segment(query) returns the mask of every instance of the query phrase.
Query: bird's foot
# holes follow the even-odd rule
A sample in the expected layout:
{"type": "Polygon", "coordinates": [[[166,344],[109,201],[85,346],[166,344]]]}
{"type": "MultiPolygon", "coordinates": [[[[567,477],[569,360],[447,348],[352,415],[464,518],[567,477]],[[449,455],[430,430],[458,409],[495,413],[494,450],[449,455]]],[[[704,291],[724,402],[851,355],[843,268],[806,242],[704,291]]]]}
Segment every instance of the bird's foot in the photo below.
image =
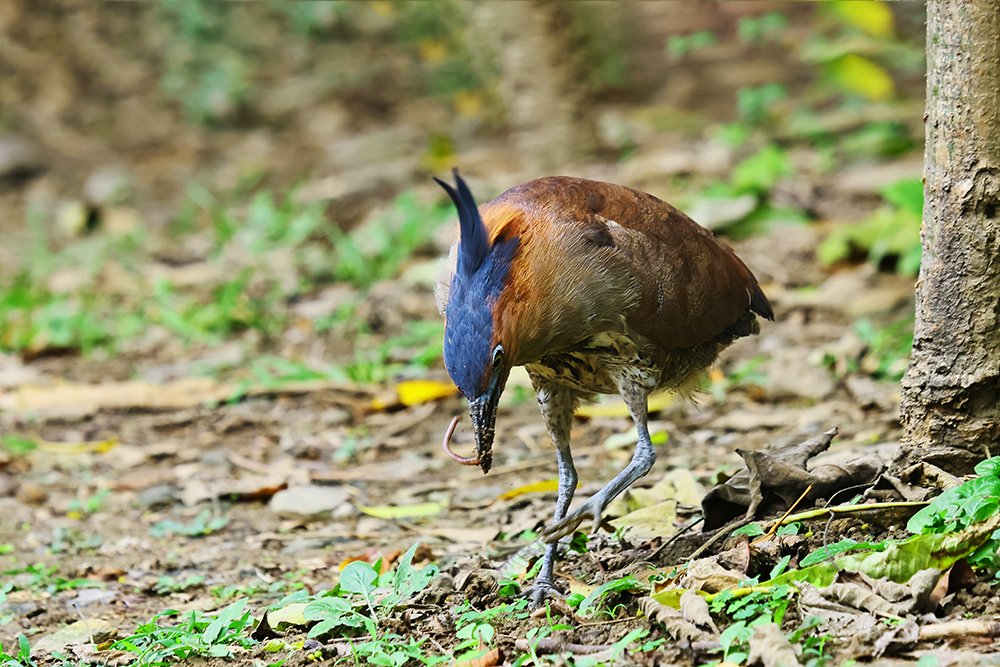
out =
{"type": "Polygon", "coordinates": [[[591,497],[575,510],[562,519],[546,528],[541,537],[546,543],[553,543],[564,537],[572,535],[585,519],[591,519],[593,523],[591,533],[596,533],[601,526],[603,512],[607,504],[602,493],[598,493],[591,497]]]}
{"type": "Polygon", "coordinates": [[[559,592],[555,587],[551,580],[545,580],[538,578],[535,582],[530,594],[530,608],[535,609],[543,607],[547,599],[560,596],[559,592]]]}

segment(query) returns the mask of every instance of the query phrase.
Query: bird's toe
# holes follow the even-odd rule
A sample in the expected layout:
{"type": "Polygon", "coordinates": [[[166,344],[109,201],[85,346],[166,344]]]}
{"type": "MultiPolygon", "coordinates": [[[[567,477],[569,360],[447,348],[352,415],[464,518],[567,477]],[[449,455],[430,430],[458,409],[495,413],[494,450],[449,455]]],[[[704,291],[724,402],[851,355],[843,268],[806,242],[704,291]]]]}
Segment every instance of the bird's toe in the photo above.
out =
{"type": "Polygon", "coordinates": [[[547,527],[542,535],[543,540],[548,543],[554,543],[565,537],[573,534],[578,526],[581,524],[586,517],[582,515],[578,516],[574,513],[555,523],[547,527]]]}
{"type": "Polygon", "coordinates": [[[543,580],[536,580],[530,594],[530,605],[533,610],[544,606],[546,600],[559,596],[560,594],[551,581],[543,580]]]}

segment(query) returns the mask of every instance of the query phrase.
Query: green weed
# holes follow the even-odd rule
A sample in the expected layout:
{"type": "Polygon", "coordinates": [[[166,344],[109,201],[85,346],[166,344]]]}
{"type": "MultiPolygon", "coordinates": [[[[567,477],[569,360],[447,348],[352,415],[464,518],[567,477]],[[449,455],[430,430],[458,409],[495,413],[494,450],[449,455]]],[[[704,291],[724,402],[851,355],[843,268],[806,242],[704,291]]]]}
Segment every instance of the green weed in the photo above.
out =
{"type": "Polygon", "coordinates": [[[666,51],[669,56],[676,59],[693,52],[715,45],[717,41],[715,34],[707,30],[702,30],[684,35],[674,35],[667,38],[666,43],[666,51]]]}
{"type": "Polygon", "coordinates": [[[412,659],[429,666],[450,660],[450,656],[428,656],[422,650],[422,641],[412,641],[384,628],[384,621],[390,613],[425,589],[439,571],[434,564],[417,570],[412,563],[418,544],[414,544],[403,554],[394,570],[383,574],[379,574],[381,562],[373,564],[362,561],[351,562],[341,571],[338,583],[330,592],[309,598],[303,613],[306,620],[316,622],[308,633],[308,637],[321,637],[333,635],[339,638],[351,638],[351,652],[366,664],[401,665],[412,659]]]}
{"type": "Polygon", "coordinates": [[[63,553],[79,553],[85,551],[89,551],[99,548],[103,543],[103,538],[95,534],[90,534],[82,530],[71,527],[54,527],[52,533],[52,537],[49,543],[49,551],[54,554],[63,553]]]}
{"type": "Polygon", "coordinates": [[[828,266],[860,254],[876,265],[887,264],[903,275],[917,275],[921,256],[920,229],[923,205],[923,185],[919,179],[904,179],[882,189],[881,194],[886,203],[871,216],[855,223],[843,224],[830,233],[817,250],[817,255],[821,262],[828,266]]]}
{"type": "Polygon", "coordinates": [[[229,518],[225,516],[213,516],[212,510],[204,509],[194,519],[186,523],[180,522],[170,519],[162,520],[152,525],[149,530],[151,537],[163,537],[171,535],[181,535],[191,537],[202,537],[222,530],[229,522],[229,518]]]}
{"type": "MultiPolygon", "coordinates": [[[[23,634],[19,634],[16,638],[16,652],[12,653],[8,653],[6,647],[0,646],[0,667],[35,667],[36,663],[31,659],[31,651],[29,641],[23,634]]],[[[15,647],[12,647],[12,652],[15,647]]]]}
{"type": "Polygon", "coordinates": [[[474,657],[478,652],[481,645],[492,647],[496,636],[495,624],[501,620],[514,619],[525,620],[529,615],[526,598],[512,603],[506,603],[481,611],[473,608],[470,602],[466,601],[455,610],[457,617],[455,621],[456,637],[462,640],[453,650],[457,661],[474,657]]]}
{"type": "Polygon", "coordinates": [[[799,567],[807,567],[828,560],[830,560],[844,553],[855,551],[883,551],[888,545],[888,541],[872,542],[859,542],[849,538],[845,538],[835,543],[823,546],[815,550],[802,559],[799,563],[799,567]]]}
{"type": "Polygon", "coordinates": [[[11,455],[16,456],[23,456],[35,450],[38,446],[36,441],[31,439],[15,435],[5,435],[0,438],[0,446],[11,455]]]}
{"type": "Polygon", "coordinates": [[[351,283],[360,287],[366,287],[378,281],[396,276],[406,260],[410,258],[416,250],[428,242],[438,227],[452,217],[452,209],[440,201],[430,206],[420,203],[413,193],[407,192],[397,197],[389,211],[349,234],[345,234],[334,227],[329,228],[333,243],[333,255],[331,259],[334,279],[351,283]]]}
{"type": "Polygon", "coordinates": [[[102,510],[110,493],[110,489],[100,489],[91,495],[79,496],[71,501],[69,505],[67,514],[73,518],[82,518],[98,512],[102,510]]]}
{"type": "Polygon", "coordinates": [[[643,587],[632,575],[617,579],[611,580],[600,585],[580,602],[578,612],[582,614],[598,615],[603,613],[610,618],[615,618],[620,605],[609,607],[606,603],[607,599],[616,593],[639,591],[643,587]]]}
{"type": "Polygon", "coordinates": [[[53,594],[68,590],[73,590],[83,588],[100,588],[104,586],[101,582],[83,578],[66,578],[57,575],[58,568],[54,566],[48,566],[42,563],[36,563],[25,567],[6,570],[1,573],[6,577],[13,577],[11,584],[15,587],[23,590],[42,591],[53,594]]]}
{"type": "MultiPolygon", "coordinates": [[[[1000,508],[1000,457],[994,457],[980,462],[975,468],[977,476],[955,487],[948,489],[911,517],[907,524],[907,530],[915,534],[947,533],[959,531],[994,516],[1000,508]]],[[[971,565],[984,568],[991,572],[1000,572],[1000,534],[993,534],[968,560],[971,565]]]]}
{"type": "Polygon", "coordinates": [[[253,624],[253,619],[246,607],[247,599],[239,599],[212,616],[194,611],[177,625],[160,624],[162,620],[179,616],[177,610],[166,610],[157,615],[147,623],[139,626],[133,634],[110,645],[109,650],[125,651],[137,655],[137,663],[143,665],[164,665],[198,656],[204,657],[227,658],[232,656],[234,647],[247,648],[255,643],[246,634],[253,624]]]}
{"type": "Polygon", "coordinates": [[[102,317],[96,295],[90,294],[69,295],[52,293],[37,279],[26,271],[14,276],[12,280],[0,283],[0,352],[7,351],[58,349],[79,349],[85,353],[111,340],[114,334],[106,318],[102,317]]]}
{"type": "Polygon", "coordinates": [[[710,226],[736,238],[762,233],[779,224],[804,222],[806,218],[802,212],[794,209],[777,207],[770,202],[771,192],[779,182],[792,173],[792,165],[786,151],[775,144],[768,144],[736,164],[730,173],[729,180],[711,185],[689,205],[689,211],[694,218],[703,220],[716,215],[713,211],[722,210],[732,211],[710,226]]]}
{"type": "Polygon", "coordinates": [[[203,585],[205,581],[205,577],[201,575],[192,574],[182,579],[173,577],[169,575],[162,575],[158,578],[157,583],[153,586],[153,590],[160,595],[166,595],[172,593],[182,592],[189,589],[203,585]]]}

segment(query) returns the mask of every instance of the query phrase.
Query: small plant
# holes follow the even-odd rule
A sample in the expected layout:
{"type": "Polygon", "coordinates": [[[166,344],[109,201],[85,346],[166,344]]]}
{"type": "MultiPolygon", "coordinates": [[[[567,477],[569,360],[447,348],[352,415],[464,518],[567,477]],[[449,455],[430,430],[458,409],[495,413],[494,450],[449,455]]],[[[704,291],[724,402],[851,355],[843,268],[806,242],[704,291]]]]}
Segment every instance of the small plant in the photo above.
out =
{"type": "Polygon", "coordinates": [[[741,237],[764,232],[779,223],[800,223],[806,219],[802,211],[774,206],[770,200],[772,191],[779,182],[792,173],[792,164],[785,150],[775,144],[769,143],[734,166],[727,181],[714,184],[689,204],[688,213],[711,228],[723,230],[730,236],[741,237]]]}
{"type": "MultiPolygon", "coordinates": [[[[16,645],[16,653],[8,653],[6,647],[0,646],[0,667],[35,667],[36,663],[31,659],[31,651],[29,641],[23,634],[19,634],[15,639],[16,645]]],[[[12,651],[15,647],[12,647],[12,651]]]]}
{"type": "Polygon", "coordinates": [[[669,56],[673,58],[679,58],[689,53],[715,45],[717,42],[715,35],[711,31],[705,30],[701,30],[685,35],[674,35],[667,38],[666,43],[666,50],[669,56]]]}
{"type": "Polygon", "coordinates": [[[147,623],[138,627],[135,633],[110,645],[109,649],[132,653],[138,656],[136,663],[146,665],[164,665],[171,661],[178,661],[197,656],[221,658],[232,657],[234,647],[247,648],[255,642],[247,636],[247,631],[252,628],[254,620],[246,607],[247,599],[239,599],[213,615],[206,615],[200,612],[193,612],[177,625],[160,624],[162,620],[179,616],[179,611],[167,610],[157,615],[147,623]]]}
{"type": "Polygon", "coordinates": [[[308,632],[309,637],[335,636],[350,639],[352,653],[367,664],[402,665],[413,659],[428,666],[451,659],[445,656],[427,656],[423,652],[420,641],[411,641],[387,629],[385,621],[392,612],[424,590],[439,570],[433,565],[420,569],[413,568],[412,561],[418,545],[414,544],[403,554],[394,570],[380,574],[381,560],[373,564],[362,561],[353,561],[343,568],[337,585],[330,591],[314,596],[307,596],[303,590],[285,598],[281,604],[307,602],[303,612],[305,620],[315,623],[308,632]]]}
{"type": "Polygon", "coordinates": [[[150,534],[154,537],[163,537],[171,535],[182,535],[190,537],[202,537],[219,531],[229,523],[229,518],[225,516],[213,516],[212,510],[204,509],[192,521],[184,523],[168,519],[160,521],[150,527],[150,534]]]}
{"type": "MultiPolygon", "coordinates": [[[[959,531],[994,516],[1000,509],[1000,457],[994,457],[980,462],[975,468],[977,476],[944,492],[911,517],[907,524],[907,530],[915,534],[947,533],[959,531]]],[[[1000,571],[1000,534],[993,534],[968,560],[970,564],[995,572],[1000,571]]]]}
{"type": "Polygon", "coordinates": [[[855,332],[866,345],[866,350],[861,360],[859,369],[866,372],[876,378],[895,382],[900,380],[906,371],[913,342],[913,331],[914,321],[911,315],[879,328],[875,327],[869,320],[862,319],[855,323],[855,332]]]}
{"type": "Polygon", "coordinates": [[[887,264],[903,275],[915,276],[919,268],[921,253],[920,229],[923,205],[923,185],[919,179],[905,179],[883,188],[880,192],[886,204],[871,216],[858,222],[839,226],[820,244],[817,254],[822,263],[829,265],[848,259],[857,254],[863,255],[872,263],[879,266],[887,264]]]}
{"type": "Polygon", "coordinates": [[[67,513],[68,518],[80,519],[98,512],[102,510],[105,502],[110,493],[110,489],[100,489],[92,495],[74,498],[70,503],[67,513]]]}
{"type": "Polygon", "coordinates": [[[848,538],[844,538],[838,542],[820,547],[815,550],[802,559],[799,563],[799,567],[803,568],[828,560],[830,560],[842,554],[854,551],[883,551],[888,545],[888,541],[872,542],[861,542],[848,538]]]}
{"type": "Polygon", "coordinates": [[[606,582],[595,589],[580,602],[578,609],[578,613],[596,615],[603,613],[613,619],[619,607],[607,608],[605,604],[606,599],[614,593],[629,592],[640,590],[643,586],[632,576],[628,576],[606,582]]]}
{"type": "Polygon", "coordinates": [[[173,577],[169,575],[163,575],[158,578],[157,583],[153,586],[153,590],[160,595],[165,595],[184,591],[204,584],[205,577],[201,575],[192,574],[182,579],[173,577]]]}
{"type": "Polygon", "coordinates": [[[5,435],[0,438],[0,446],[9,453],[14,456],[22,456],[27,454],[36,449],[39,444],[34,440],[15,435],[5,435]]]}
{"type": "Polygon", "coordinates": [[[456,637],[463,640],[454,649],[456,660],[460,661],[472,657],[477,653],[480,646],[492,646],[496,633],[494,625],[499,619],[513,618],[522,620],[528,617],[527,600],[522,598],[516,602],[503,604],[481,611],[474,609],[469,601],[465,602],[455,610],[457,617],[455,621],[456,637]]]}
{"type": "Polygon", "coordinates": [[[333,277],[365,288],[380,280],[396,276],[406,260],[420,247],[428,242],[438,227],[451,218],[452,209],[439,201],[430,206],[420,203],[412,192],[405,192],[397,198],[388,212],[350,234],[346,234],[331,226],[330,232],[334,244],[332,263],[334,267],[333,277]]]}
{"type": "Polygon", "coordinates": [[[57,576],[58,568],[40,563],[37,563],[23,567],[4,571],[0,573],[6,577],[15,577],[10,583],[13,591],[14,587],[24,590],[41,591],[53,594],[68,590],[84,588],[100,588],[104,586],[101,582],[83,578],[68,578],[57,576]]]}

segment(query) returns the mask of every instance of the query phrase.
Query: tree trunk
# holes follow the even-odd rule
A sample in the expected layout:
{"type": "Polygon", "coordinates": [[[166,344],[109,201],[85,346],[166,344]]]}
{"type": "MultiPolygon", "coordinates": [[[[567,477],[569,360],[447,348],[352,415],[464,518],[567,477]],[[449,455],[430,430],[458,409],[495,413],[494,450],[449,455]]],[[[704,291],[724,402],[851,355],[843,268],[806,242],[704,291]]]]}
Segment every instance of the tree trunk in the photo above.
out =
{"type": "Polygon", "coordinates": [[[922,230],[923,256],[917,288],[915,333],[910,366],[903,381],[902,420],[905,432],[901,462],[905,465],[925,461],[956,474],[966,473],[983,457],[1000,454],[1000,0],[932,0],[927,7],[927,79],[924,224],[922,230]]]}
{"type": "Polygon", "coordinates": [[[486,48],[491,52],[500,72],[498,93],[513,139],[513,148],[523,167],[541,174],[560,169],[586,155],[593,146],[593,132],[586,122],[586,87],[573,56],[575,51],[557,3],[534,1],[491,0],[474,4],[469,36],[470,50],[474,52],[486,48]]]}

